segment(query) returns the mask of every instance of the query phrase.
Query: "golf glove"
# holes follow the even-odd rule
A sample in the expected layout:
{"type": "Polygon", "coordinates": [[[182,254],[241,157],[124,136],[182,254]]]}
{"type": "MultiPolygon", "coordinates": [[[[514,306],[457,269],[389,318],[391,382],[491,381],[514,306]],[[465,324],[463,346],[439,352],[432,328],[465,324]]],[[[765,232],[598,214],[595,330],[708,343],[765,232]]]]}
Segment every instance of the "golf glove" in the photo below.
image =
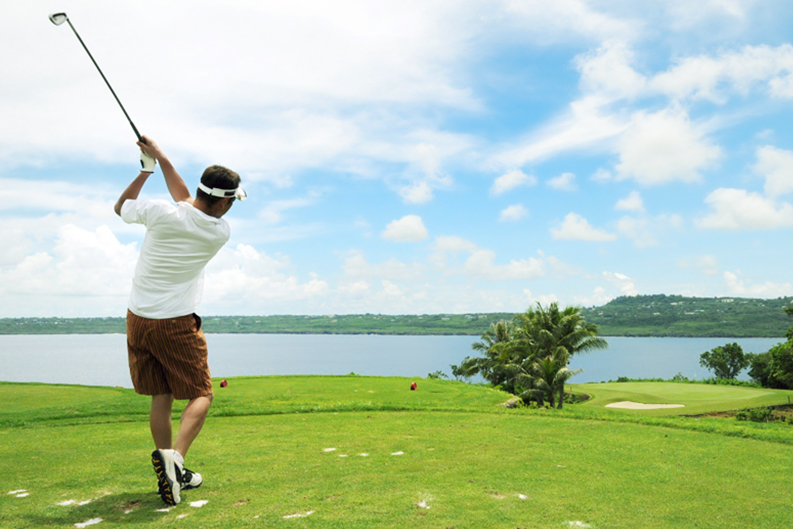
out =
{"type": "Polygon", "coordinates": [[[141,171],[144,172],[153,173],[156,165],[156,160],[152,157],[145,153],[146,152],[141,151],[140,157],[141,165],[141,171]]]}

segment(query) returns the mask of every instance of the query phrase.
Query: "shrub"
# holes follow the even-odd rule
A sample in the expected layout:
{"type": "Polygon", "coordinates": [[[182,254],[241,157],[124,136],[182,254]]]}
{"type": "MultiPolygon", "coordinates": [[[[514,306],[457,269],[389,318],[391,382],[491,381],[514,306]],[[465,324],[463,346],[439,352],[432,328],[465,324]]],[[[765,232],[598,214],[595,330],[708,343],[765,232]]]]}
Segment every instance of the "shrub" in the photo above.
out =
{"type": "Polygon", "coordinates": [[[733,379],[713,378],[703,379],[698,382],[702,384],[735,386],[746,387],[762,387],[757,382],[742,380],[733,379]]]}
{"type": "Polygon", "coordinates": [[[757,408],[744,410],[737,412],[735,416],[737,420],[741,421],[762,422],[768,422],[772,421],[773,411],[771,408],[766,407],[764,408],[757,408]]]}

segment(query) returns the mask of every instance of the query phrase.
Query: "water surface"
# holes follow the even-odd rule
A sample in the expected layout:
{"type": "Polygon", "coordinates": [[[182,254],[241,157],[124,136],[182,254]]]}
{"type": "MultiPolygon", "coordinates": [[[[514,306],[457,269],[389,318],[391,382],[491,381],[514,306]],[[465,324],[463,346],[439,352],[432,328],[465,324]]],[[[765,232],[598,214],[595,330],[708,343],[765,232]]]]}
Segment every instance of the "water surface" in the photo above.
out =
{"type": "MultiPolygon", "coordinates": [[[[472,336],[302,335],[254,334],[208,334],[211,372],[215,377],[300,374],[320,374],[341,375],[353,372],[364,375],[422,377],[439,370],[451,375],[450,364],[459,364],[465,356],[472,355],[471,344],[480,338],[472,336]]],[[[128,372],[125,335],[116,334],[98,335],[0,335],[0,381],[35,382],[131,387],[128,372]]],[[[573,357],[570,368],[584,368],[583,373],[571,379],[572,384],[615,380],[621,376],[633,378],[670,378],[679,372],[689,378],[707,378],[710,373],[699,365],[699,354],[734,340],[747,352],[764,352],[782,339],[771,338],[726,339],[722,338],[646,338],[606,337],[610,348],[573,357]]]]}

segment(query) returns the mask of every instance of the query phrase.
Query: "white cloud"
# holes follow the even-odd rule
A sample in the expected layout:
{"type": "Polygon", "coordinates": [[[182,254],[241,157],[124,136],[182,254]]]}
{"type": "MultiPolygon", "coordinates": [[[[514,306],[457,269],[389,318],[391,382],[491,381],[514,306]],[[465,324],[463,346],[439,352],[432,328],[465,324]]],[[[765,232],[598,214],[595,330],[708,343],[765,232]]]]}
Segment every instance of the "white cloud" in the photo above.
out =
{"type": "MultiPolygon", "coordinates": [[[[466,152],[471,146],[471,140],[463,135],[450,133],[422,130],[411,133],[404,139],[405,145],[398,148],[390,148],[393,152],[389,152],[389,148],[376,150],[377,155],[407,162],[407,167],[399,180],[407,180],[408,184],[402,184],[398,191],[403,200],[407,204],[425,204],[433,199],[435,190],[449,189],[453,184],[453,178],[445,172],[443,167],[447,160],[452,159],[458,160],[466,157],[466,152]]],[[[369,150],[362,146],[364,151],[369,150]]]]}
{"type": "MultiPolygon", "coordinates": [[[[289,174],[271,173],[263,172],[249,171],[244,175],[247,180],[265,183],[271,185],[277,189],[287,189],[293,187],[295,184],[295,178],[289,174]]],[[[247,181],[242,181],[242,184],[244,188],[247,181]]]]}
{"type": "Polygon", "coordinates": [[[504,209],[500,213],[499,220],[503,222],[512,222],[517,221],[528,216],[528,210],[521,204],[514,204],[516,205],[511,205],[504,209]]]}
{"type": "Polygon", "coordinates": [[[554,239],[572,240],[595,241],[601,242],[610,241],[617,239],[617,235],[601,230],[595,228],[583,217],[574,213],[569,213],[558,228],[551,228],[550,231],[554,239]]]}
{"type": "Polygon", "coordinates": [[[367,261],[363,252],[354,250],[349,252],[349,256],[344,260],[343,269],[345,277],[355,279],[373,279],[377,278],[395,281],[417,281],[422,279],[424,274],[424,267],[418,264],[406,264],[393,257],[384,262],[375,264],[367,261]]]}
{"type": "Polygon", "coordinates": [[[527,259],[511,260],[508,264],[502,265],[495,264],[496,254],[491,250],[479,249],[472,253],[466,261],[464,265],[464,270],[467,275],[484,278],[495,281],[520,280],[534,279],[545,276],[544,265],[541,260],[533,257],[527,259]]]}
{"type": "Polygon", "coordinates": [[[723,275],[728,290],[731,295],[746,297],[774,298],[793,295],[793,284],[789,283],[775,283],[768,281],[759,284],[747,285],[741,277],[741,271],[733,272],[725,271],[723,275]]]}
{"type": "Polygon", "coordinates": [[[681,269],[695,269],[700,271],[704,275],[713,277],[720,275],[720,270],[717,258],[712,255],[705,255],[692,259],[683,259],[678,264],[681,269]]]}
{"type": "Polygon", "coordinates": [[[767,46],[746,46],[737,51],[726,51],[718,54],[682,58],[665,71],[652,76],[644,76],[633,67],[634,55],[627,40],[604,39],[604,44],[597,50],[580,55],[574,61],[580,73],[581,98],[570,103],[568,110],[527,135],[521,140],[493,156],[493,161],[505,165],[519,166],[554,156],[562,152],[589,147],[611,149],[616,138],[620,137],[617,148],[620,159],[617,169],[619,178],[634,178],[645,186],[673,181],[693,182],[700,180],[702,171],[711,167],[722,158],[722,149],[707,138],[705,127],[692,123],[683,108],[687,102],[703,99],[724,105],[734,93],[745,96],[755,89],[786,99],[793,99],[793,45],[767,46]],[[626,114],[636,108],[627,105],[659,95],[669,98],[669,108],[659,111],[634,111],[632,118],[626,114]]]}
{"type": "Polygon", "coordinates": [[[77,316],[116,314],[122,312],[128,296],[137,255],[136,243],[121,244],[107,226],[101,226],[92,232],[69,223],[59,228],[54,247],[50,252],[43,251],[28,255],[13,266],[0,270],[0,294],[4,301],[1,312],[3,316],[18,316],[22,313],[29,315],[49,316],[67,314],[77,316]]]}
{"type": "Polygon", "coordinates": [[[591,176],[591,180],[599,183],[603,183],[608,182],[614,180],[614,175],[609,171],[603,168],[600,168],[591,176]]]}
{"type": "Polygon", "coordinates": [[[458,236],[438,236],[435,241],[435,249],[440,252],[449,252],[456,253],[464,251],[467,252],[472,252],[477,249],[477,245],[474,243],[458,236]]]}
{"type": "Polygon", "coordinates": [[[479,248],[476,244],[461,237],[457,236],[437,236],[433,245],[433,251],[429,256],[429,261],[442,269],[446,269],[449,257],[456,257],[462,253],[474,253],[479,248]]]}
{"type": "Polygon", "coordinates": [[[420,217],[416,215],[406,215],[400,219],[395,220],[388,224],[382,233],[382,237],[387,240],[402,242],[419,242],[427,239],[429,235],[428,231],[420,217]]]}
{"type": "MultiPolygon", "coordinates": [[[[597,9],[585,0],[558,0],[553,2],[535,1],[525,1],[517,2],[509,0],[502,2],[504,13],[500,15],[515,23],[523,38],[534,40],[544,44],[557,42],[567,44],[571,38],[582,37],[597,42],[612,38],[630,39],[636,36],[638,30],[636,21],[626,20],[622,16],[609,14],[604,9],[597,9]]],[[[492,3],[486,3],[488,12],[492,11],[492,3]]]]}
{"type": "Polygon", "coordinates": [[[399,191],[400,196],[401,196],[406,204],[424,204],[431,201],[434,197],[434,193],[432,188],[427,181],[417,181],[402,187],[399,191]]]}
{"type": "Polygon", "coordinates": [[[611,272],[603,272],[603,277],[619,289],[620,294],[626,296],[633,296],[638,295],[638,289],[636,288],[634,280],[624,274],[611,272]]]}
{"type": "Polygon", "coordinates": [[[578,189],[575,183],[575,174],[567,172],[562,174],[557,177],[548,180],[547,185],[552,188],[557,190],[569,192],[575,191],[578,189]]]}
{"type": "Polygon", "coordinates": [[[449,276],[464,276],[487,279],[492,281],[525,280],[544,277],[549,264],[553,267],[561,270],[564,265],[557,259],[553,257],[546,257],[543,252],[537,252],[539,257],[531,257],[524,259],[512,259],[506,264],[496,264],[496,254],[493,250],[480,248],[476,244],[456,236],[441,236],[436,239],[433,250],[429,259],[440,271],[449,276]]]}
{"type": "Polygon", "coordinates": [[[645,77],[635,71],[631,65],[633,61],[633,53],[625,42],[621,41],[609,40],[596,51],[578,56],[574,61],[581,75],[580,80],[580,86],[585,93],[596,93],[609,99],[633,98],[645,91],[647,81],[645,77]]]}
{"type": "Polygon", "coordinates": [[[777,203],[764,197],[758,193],[752,193],[742,189],[720,188],[712,192],[706,197],[705,202],[714,210],[710,214],[694,221],[699,228],[711,229],[740,230],[765,230],[793,226],[793,206],[787,203],[777,203]]]}
{"type": "Polygon", "coordinates": [[[628,196],[617,201],[614,209],[618,211],[627,211],[640,213],[644,212],[644,204],[641,195],[638,191],[632,191],[628,196]]]}
{"type": "Polygon", "coordinates": [[[765,188],[766,195],[770,198],[775,198],[793,192],[793,151],[780,149],[772,146],[765,146],[757,149],[757,163],[753,166],[754,171],[766,179],[765,188]]]}
{"type": "Polygon", "coordinates": [[[660,215],[656,217],[643,216],[639,217],[624,216],[617,223],[617,230],[626,237],[632,239],[637,247],[645,247],[656,246],[659,244],[658,239],[659,235],[670,229],[680,229],[683,224],[682,218],[678,215],[660,215]]]}
{"type": "Polygon", "coordinates": [[[293,209],[307,207],[316,203],[320,195],[318,192],[311,192],[308,196],[289,199],[285,199],[268,202],[264,209],[259,212],[259,218],[269,224],[277,224],[282,221],[284,212],[293,209]]]}
{"type": "Polygon", "coordinates": [[[777,47],[772,47],[765,45],[744,47],[738,51],[728,51],[715,56],[701,55],[682,59],[672,68],[655,76],[650,82],[652,89],[675,99],[702,99],[722,104],[726,102],[732,91],[746,96],[752,88],[759,86],[780,98],[791,98],[793,94],[789,90],[793,68],[793,46],[785,44],[777,47]]]}
{"type": "Polygon", "coordinates": [[[339,284],[338,289],[339,292],[354,299],[363,299],[371,292],[371,288],[370,284],[362,280],[361,280],[350,283],[343,283],[339,284]]]}
{"type": "Polygon", "coordinates": [[[583,274],[583,271],[580,267],[566,263],[553,256],[546,256],[543,251],[537,251],[539,256],[546,261],[550,276],[556,279],[564,280],[570,277],[583,274]]]}
{"type": "Polygon", "coordinates": [[[537,179],[535,176],[526,174],[520,170],[516,169],[506,173],[503,175],[496,178],[490,190],[490,195],[497,196],[503,194],[518,187],[529,186],[533,186],[537,184],[537,179]]]}
{"type": "MultiPolygon", "coordinates": [[[[471,145],[471,136],[441,130],[426,108],[472,112],[483,108],[458,69],[469,59],[470,35],[483,30],[475,24],[481,5],[446,6],[407,2],[366,5],[359,2],[324,3],[317,0],[298,0],[287,5],[239,2],[231,6],[202,2],[200,11],[182,2],[166,3],[142,0],[133,9],[114,3],[90,2],[69,12],[83,33],[100,51],[97,58],[141,130],[157,139],[177,166],[222,163],[240,172],[245,181],[263,181],[279,189],[292,186],[309,169],[383,177],[403,172],[408,184],[390,184],[410,205],[428,202],[434,190],[448,187],[451,182],[444,165],[462,160],[471,145]],[[147,56],[147,68],[162,72],[156,85],[141,83],[135,67],[140,53],[147,56]],[[123,36],[142,33],[152,36],[132,54],[123,36]],[[114,20],[114,32],[101,31],[105,20],[114,20]],[[157,52],[168,48],[168,57],[157,52]]],[[[0,112],[6,126],[0,133],[0,166],[6,169],[22,166],[48,167],[72,164],[127,164],[132,171],[137,164],[137,150],[120,111],[68,28],[53,28],[34,7],[18,5],[0,21],[0,62],[15,74],[0,81],[0,112]],[[37,46],[25,46],[25,54],[9,53],[14,43],[35,39],[37,46]]]]}
{"type": "Polygon", "coordinates": [[[403,291],[395,284],[387,280],[383,280],[381,283],[383,288],[382,291],[384,294],[390,297],[400,298],[404,296],[403,291]]]}
{"type": "Polygon", "coordinates": [[[720,159],[722,151],[705,137],[703,130],[690,122],[686,113],[679,110],[668,109],[657,113],[638,112],[634,117],[632,126],[621,138],[619,146],[620,161],[617,166],[620,179],[632,178],[642,185],[654,185],[677,181],[689,183],[701,181],[701,171],[712,166],[720,159]]]}
{"type": "Polygon", "coordinates": [[[553,294],[554,293],[549,294],[535,295],[528,289],[524,289],[523,293],[527,300],[528,306],[533,308],[537,303],[539,303],[544,306],[548,306],[552,303],[558,303],[560,300],[557,295],[553,294]]]}
{"type": "Polygon", "coordinates": [[[691,29],[704,22],[712,19],[722,17],[741,20],[745,18],[748,10],[756,4],[756,0],[701,0],[695,3],[685,0],[668,0],[661,4],[670,16],[672,21],[672,26],[679,31],[691,29]]]}
{"type": "Polygon", "coordinates": [[[568,151],[607,145],[627,129],[631,123],[619,115],[607,111],[603,106],[609,102],[598,96],[586,96],[570,103],[568,111],[520,139],[513,145],[502,149],[493,155],[491,163],[504,166],[522,166],[529,162],[536,162],[568,151]]]}
{"type": "Polygon", "coordinates": [[[594,288],[592,294],[588,296],[576,296],[575,303],[582,306],[598,306],[603,305],[614,299],[615,296],[609,295],[604,287],[599,286],[594,288]]]}
{"type": "Polygon", "coordinates": [[[282,255],[271,256],[264,252],[260,252],[250,245],[240,244],[233,248],[224,247],[207,266],[202,310],[210,314],[224,314],[244,306],[244,312],[248,314],[271,314],[274,305],[288,305],[295,302],[323,298],[331,292],[329,284],[314,273],[308,273],[308,280],[302,282],[292,271],[293,266],[289,258],[282,255]]]}

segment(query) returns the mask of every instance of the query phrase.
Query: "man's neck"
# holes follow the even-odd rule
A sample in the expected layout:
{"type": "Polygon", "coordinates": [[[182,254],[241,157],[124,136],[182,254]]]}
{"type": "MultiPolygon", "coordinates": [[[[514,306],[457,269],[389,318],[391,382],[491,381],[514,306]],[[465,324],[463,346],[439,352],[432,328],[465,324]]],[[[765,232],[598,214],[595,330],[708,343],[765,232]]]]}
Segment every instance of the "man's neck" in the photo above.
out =
{"type": "Polygon", "coordinates": [[[212,208],[207,204],[199,199],[195,199],[192,204],[195,208],[209,216],[216,218],[222,217],[222,213],[219,213],[219,208],[212,208]]]}

